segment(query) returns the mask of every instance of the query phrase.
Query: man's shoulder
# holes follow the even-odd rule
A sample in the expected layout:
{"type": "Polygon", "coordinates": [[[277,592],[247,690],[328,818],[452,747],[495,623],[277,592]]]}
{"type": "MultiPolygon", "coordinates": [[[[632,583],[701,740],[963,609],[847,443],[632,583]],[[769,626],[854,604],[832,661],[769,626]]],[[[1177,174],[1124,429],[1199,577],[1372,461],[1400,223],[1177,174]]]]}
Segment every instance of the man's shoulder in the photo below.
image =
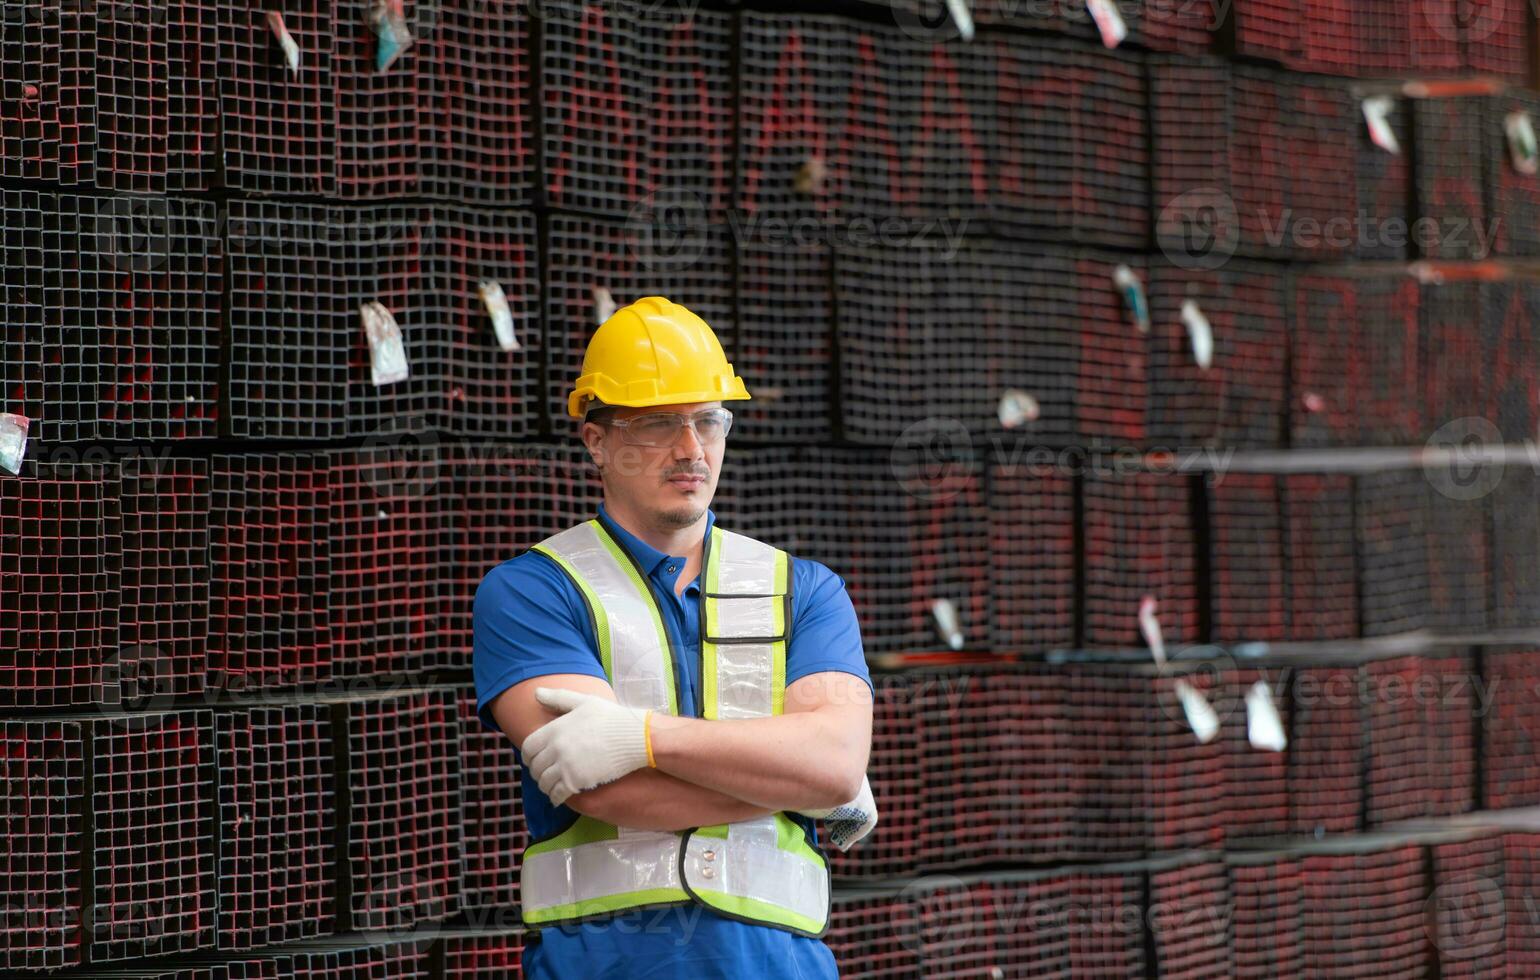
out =
{"type": "Polygon", "coordinates": [[[792,585],[793,603],[801,618],[816,609],[833,609],[835,604],[842,606],[849,604],[844,581],[835,571],[822,561],[788,552],[792,558],[792,585]]]}
{"type": "Polygon", "coordinates": [[[809,586],[831,584],[843,589],[843,580],[833,569],[822,561],[788,552],[793,560],[794,574],[797,578],[797,584],[805,583],[809,586]]]}
{"type": "Polygon", "coordinates": [[[570,582],[557,564],[541,553],[531,550],[508,559],[492,567],[484,576],[478,590],[478,594],[490,592],[515,595],[525,598],[537,598],[571,591],[570,582]]]}

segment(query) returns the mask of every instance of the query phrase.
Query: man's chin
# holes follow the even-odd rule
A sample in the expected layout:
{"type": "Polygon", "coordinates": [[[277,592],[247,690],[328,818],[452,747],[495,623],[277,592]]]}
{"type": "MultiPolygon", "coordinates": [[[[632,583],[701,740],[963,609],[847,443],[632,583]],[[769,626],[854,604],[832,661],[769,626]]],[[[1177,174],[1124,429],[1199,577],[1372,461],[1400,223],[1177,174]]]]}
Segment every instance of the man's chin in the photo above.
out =
{"type": "Polygon", "coordinates": [[[694,503],[660,508],[657,512],[658,522],[664,526],[676,529],[692,526],[704,517],[706,512],[706,506],[694,503]]]}

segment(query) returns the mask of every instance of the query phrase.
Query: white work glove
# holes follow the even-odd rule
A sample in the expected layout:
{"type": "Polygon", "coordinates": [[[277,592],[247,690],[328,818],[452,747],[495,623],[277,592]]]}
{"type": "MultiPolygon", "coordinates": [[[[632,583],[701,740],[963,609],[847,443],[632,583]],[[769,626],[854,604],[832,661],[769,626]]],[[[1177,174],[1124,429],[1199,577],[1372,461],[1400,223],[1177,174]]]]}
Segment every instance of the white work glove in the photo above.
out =
{"type": "Polygon", "coordinates": [[[648,764],[644,727],[646,712],[599,697],[567,690],[538,687],[534,695],[543,706],[562,714],[534,731],[521,746],[522,757],[539,786],[555,806],[561,805],[571,796],[610,782],[648,764]]]}
{"type": "Polygon", "coordinates": [[[874,829],[878,821],[878,812],[868,780],[864,775],[861,790],[853,800],[834,808],[796,812],[824,821],[829,840],[844,853],[874,829]]]}

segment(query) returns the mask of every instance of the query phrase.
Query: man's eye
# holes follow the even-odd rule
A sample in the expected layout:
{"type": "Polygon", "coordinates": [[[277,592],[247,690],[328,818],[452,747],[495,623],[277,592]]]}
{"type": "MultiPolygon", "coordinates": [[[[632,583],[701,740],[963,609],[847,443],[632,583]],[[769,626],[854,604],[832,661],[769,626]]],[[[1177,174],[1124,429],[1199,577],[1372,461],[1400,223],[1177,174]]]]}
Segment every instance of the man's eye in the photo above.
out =
{"type": "Polygon", "coordinates": [[[645,437],[660,437],[677,430],[678,424],[676,420],[668,418],[647,419],[634,427],[634,431],[645,437]]]}

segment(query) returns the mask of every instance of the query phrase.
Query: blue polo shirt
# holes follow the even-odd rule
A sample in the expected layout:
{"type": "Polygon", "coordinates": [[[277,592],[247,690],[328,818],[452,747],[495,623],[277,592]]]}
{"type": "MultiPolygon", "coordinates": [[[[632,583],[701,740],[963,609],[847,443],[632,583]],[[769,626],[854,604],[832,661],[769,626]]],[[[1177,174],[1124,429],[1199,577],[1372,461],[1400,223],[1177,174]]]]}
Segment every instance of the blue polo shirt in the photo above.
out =
{"type": "MultiPolygon", "coordinates": [[[[572,980],[578,978],[685,980],[770,976],[822,980],[838,977],[832,954],[825,943],[772,928],[725,919],[694,903],[679,907],[635,912],[596,922],[545,928],[526,947],[522,965],[529,980],[572,980]]],[[[497,730],[488,705],[508,687],[537,676],[566,673],[585,674],[605,679],[594,631],[582,595],[553,561],[531,550],[494,567],[481,582],[475,598],[473,666],[482,725],[497,730]]],[[[854,609],[841,579],[823,563],[797,558],[792,564],[792,627],[787,650],[786,683],[823,670],[850,673],[871,684],[854,609]]],[[[601,505],[597,517],[646,572],[674,651],[695,651],[699,644],[699,575],[677,596],[674,589],[686,559],[657,550],[617,524],[601,505]]],[[[567,827],[578,815],[568,806],[553,807],[520,760],[524,813],[532,838],[545,838],[567,827]]],[[[687,655],[673,658],[680,672],[680,714],[699,715],[699,658],[687,655]]],[[[706,544],[715,522],[715,513],[707,510],[706,544]]]]}

